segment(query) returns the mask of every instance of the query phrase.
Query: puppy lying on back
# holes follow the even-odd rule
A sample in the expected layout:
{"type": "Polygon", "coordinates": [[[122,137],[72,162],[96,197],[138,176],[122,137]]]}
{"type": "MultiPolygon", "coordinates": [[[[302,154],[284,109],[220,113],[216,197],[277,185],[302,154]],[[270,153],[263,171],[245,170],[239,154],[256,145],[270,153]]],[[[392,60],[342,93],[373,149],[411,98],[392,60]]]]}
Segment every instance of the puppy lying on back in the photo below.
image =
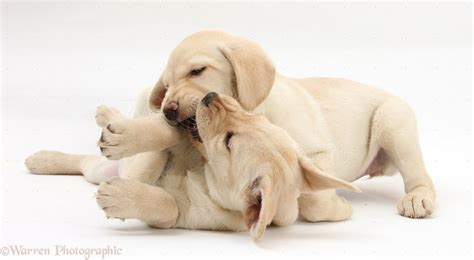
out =
{"type": "MultiPolygon", "coordinates": [[[[298,147],[295,141],[282,129],[272,124],[263,116],[248,114],[234,99],[211,92],[206,95],[198,107],[196,117],[200,140],[194,139],[191,135],[192,142],[205,158],[206,162],[202,170],[189,171],[184,175],[161,175],[158,187],[131,180],[115,178],[100,185],[96,201],[109,217],[139,219],[151,225],[163,227],[163,223],[173,223],[170,227],[195,229],[228,230],[236,231],[249,230],[253,240],[260,240],[263,236],[266,226],[272,223],[279,226],[289,225],[297,219],[299,207],[298,198],[301,194],[316,192],[326,189],[344,188],[358,192],[359,189],[346,182],[323,172],[308,161],[298,147]],[[169,199],[169,193],[174,197],[169,199]]],[[[333,210],[339,210],[336,205],[333,210]]]]}

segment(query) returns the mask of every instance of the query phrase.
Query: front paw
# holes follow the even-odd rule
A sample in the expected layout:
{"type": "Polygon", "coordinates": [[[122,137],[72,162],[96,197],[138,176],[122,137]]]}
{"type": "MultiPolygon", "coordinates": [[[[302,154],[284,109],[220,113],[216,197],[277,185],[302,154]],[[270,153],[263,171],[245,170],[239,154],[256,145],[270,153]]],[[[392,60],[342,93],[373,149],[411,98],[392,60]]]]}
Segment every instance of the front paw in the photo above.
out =
{"type": "Polygon", "coordinates": [[[129,125],[128,120],[121,120],[123,121],[112,122],[107,125],[102,131],[100,139],[98,145],[101,151],[102,155],[111,160],[117,160],[134,155],[134,142],[132,136],[132,132],[127,125],[129,125]]]}
{"type": "Polygon", "coordinates": [[[397,207],[400,215],[411,218],[423,218],[430,215],[434,209],[434,192],[428,189],[423,188],[419,188],[412,191],[407,194],[400,202],[397,207]]]}
{"type": "Polygon", "coordinates": [[[102,155],[112,160],[117,160],[136,154],[133,152],[134,142],[132,137],[134,133],[130,127],[130,120],[128,119],[115,108],[104,106],[98,106],[96,114],[96,123],[103,128],[98,145],[100,148],[102,155]]]}
{"type": "Polygon", "coordinates": [[[98,206],[105,212],[108,218],[114,218],[125,219],[138,218],[139,211],[138,207],[141,188],[139,183],[135,181],[123,179],[116,177],[101,183],[99,186],[96,198],[98,206]]]}
{"type": "Polygon", "coordinates": [[[125,120],[123,119],[127,119],[120,111],[115,108],[103,105],[100,106],[96,108],[96,122],[100,127],[104,128],[108,126],[111,122],[125,120]]]}

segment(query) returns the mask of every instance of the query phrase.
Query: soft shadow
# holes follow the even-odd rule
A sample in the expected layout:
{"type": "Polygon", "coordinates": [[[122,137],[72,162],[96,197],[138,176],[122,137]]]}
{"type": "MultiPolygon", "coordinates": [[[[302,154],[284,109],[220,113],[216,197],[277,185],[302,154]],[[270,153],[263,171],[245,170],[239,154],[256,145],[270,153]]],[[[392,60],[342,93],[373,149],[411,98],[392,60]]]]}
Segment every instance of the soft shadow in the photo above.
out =
{"type": "Polygon", "coordinates": [[[377,177],[374,179],[365,179],[356,181],[354,184],[359,187],[363,191],[360,193],[356,193],[344,190],[338,190],[337,193],[347,199],[352,203],[357,204],[367,203],[380,204],[394,204],[398,203],[401,198],[405,195],[403,191],[403,182],[399,181],[393,177],[387,177],[377,177]]]}
{"type": "Polygon", "coordinates": [[[114,235],[127,236],[173,236],[180,235],[184,233],[184,231],[179,229],[162,229],[154,228],[142,223],[134,223],[132,224],[122,225],[118,226],[108,227],[106,230],[114,235]]]}
{"type": "MultiPolygon", "coordinates": [[[[367,234],[354,233],[354,230],[347,230],[344,226],[344,222],[320,222],[316,223],[302,222],[298,221],[296,226],[282,227],[270,226],[265,233],[263,240],[255,243],[258,248],[266,250],[272,250],[281,249],[289,246],[294,242],[311,240],[314,241],[319,239],[324,240],[330,240],[339,241],[344,240],[370,239],[367,234]]],[[[250,236],[248,240],[251,240],[250,236]]]]}

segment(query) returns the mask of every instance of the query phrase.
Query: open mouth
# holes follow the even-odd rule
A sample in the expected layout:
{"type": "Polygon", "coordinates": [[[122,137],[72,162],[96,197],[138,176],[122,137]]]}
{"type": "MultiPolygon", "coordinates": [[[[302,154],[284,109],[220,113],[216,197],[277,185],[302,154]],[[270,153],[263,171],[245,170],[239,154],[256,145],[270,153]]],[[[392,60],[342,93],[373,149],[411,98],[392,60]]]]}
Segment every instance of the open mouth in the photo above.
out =
{"type": "MultiPolygon", "coordinates": [[[[193,115],[177,123],[177,126],[182,129],[186,130],[192,139],[202,143],[202,139],[199,133],[196,120],[196,115],[193,115]]],[[[210,92],[209,94],[208,92],[200,102],[207,107],[209,107],[210,104],[218,94],[214,92],[210,92]]],[[[199,103],[199,102],[194,102],[192,107],[194,107],[194,111],[197,112],[197,107],[199,103]]]]}
{"type": "Polygon", "coordinates": [[[193,139],[198,141],[202,143],[202,140],[199,134],[196,121],[196,115],[189,117],[186,119],[178,123],[178,127],[179,127],[187,131],[193,139]]]}

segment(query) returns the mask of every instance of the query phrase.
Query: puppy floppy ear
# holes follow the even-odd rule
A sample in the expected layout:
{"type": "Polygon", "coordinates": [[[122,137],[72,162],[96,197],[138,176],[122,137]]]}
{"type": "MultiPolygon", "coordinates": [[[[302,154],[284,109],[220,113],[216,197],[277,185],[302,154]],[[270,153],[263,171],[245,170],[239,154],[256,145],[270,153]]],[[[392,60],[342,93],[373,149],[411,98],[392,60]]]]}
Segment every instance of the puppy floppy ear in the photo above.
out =
{"type": "Polygon", "coordinates": [[[301,169],[303,176],[304,185],[312,191],[328,189],[333,189],[344,188],[350,190],[354,192],[361,192],[361,190],[355,186],[350,183],[335,177],[323,171],[313,164],[306,158],[300,155],[298,159],[301,169]]]}
{"type": "Polygon", "coordinates": [[[149,96],[149,105],[150,109],[154,112],[157,112],[161,107],[167,90],[161,78],[160,78],[151,91],[150,95],[149,96]]]}
{"type": "Polygon", "coordinates": [[[248,229],[253,240],[257,241],[262,239],[266,228],[271,223],[276,211],[276,203],[277,199],[272,182],[269,176],[260,176],[253,180],[248,189],[247,198],[247,207],[244,216],[245,222],[248,229]]]}
{"type": "Polygon", "coordinates": [[[235,75],[236,84],[238,99],[244,108],[248,110],[253,110],[267,97],[273,85],[275,77],[275,68],[272,62],[258,44],[244,39],[239,39],[239,40],[232,42],[226,46],[221,47],[220,50],[233,67],[235,75]]]}

